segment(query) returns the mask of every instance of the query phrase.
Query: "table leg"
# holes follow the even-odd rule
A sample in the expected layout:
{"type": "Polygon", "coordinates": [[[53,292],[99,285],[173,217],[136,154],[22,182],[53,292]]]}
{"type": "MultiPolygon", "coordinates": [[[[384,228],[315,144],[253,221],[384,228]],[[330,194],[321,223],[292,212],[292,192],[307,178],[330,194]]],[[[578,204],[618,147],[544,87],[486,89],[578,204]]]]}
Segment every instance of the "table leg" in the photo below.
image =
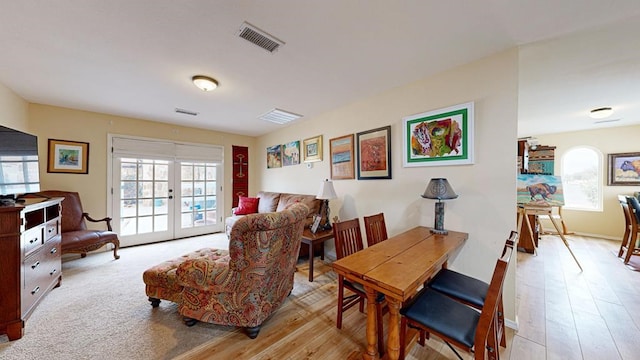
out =
{"type": "Polygon", "coordinates": [[[388,305],[389,315],[389,323],[387,351],[386,357],[387,359],[396,360],[399,358],[400,341],[399,331],[399,326],[400,316],[399,312],[401,303],[396,299],[391,298],[387,297],[386,300],[388,305]]]}
{"type": "Polygon", "coordinates": [[[309,282],[313,282],[313,275],[314,277],[313,268],[314,262],[313,243],[311,242],[309,242],[309,282]]]}
{"type": "Polygon", "coordinates": [[[363,359],[368,360],[375,360],[379,359],[379,356],[377,348],[377,323],[376,300],[377,295],[375,290],[367,287],[365,287],[367,298],[367,313],[366,332],[366,336],[367,344],[366,351],[363,355],[363,359]]]}
{"type": "Polygon", "coordinates": [[[321,260],[324,260],[324,241],[323,241],[320,243],[321,247],[321,260]]]}

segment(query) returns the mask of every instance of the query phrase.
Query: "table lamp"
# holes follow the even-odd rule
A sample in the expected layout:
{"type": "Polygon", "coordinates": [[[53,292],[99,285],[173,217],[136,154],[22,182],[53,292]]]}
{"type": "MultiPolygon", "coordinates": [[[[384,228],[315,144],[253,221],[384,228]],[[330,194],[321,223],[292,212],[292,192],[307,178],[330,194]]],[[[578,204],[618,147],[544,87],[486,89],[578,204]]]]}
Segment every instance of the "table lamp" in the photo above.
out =
{"type": "Polygon", "coordinates": [[[326,221],[318,228],[325,230],[329,230],[332,228],[329,219],[329,212],[330,214],[329,205],[329,200],[337,198],[333,185],[332,181],[326,179],[322,183],[320,189],[316,198],[319,199],[324,200],[323,205],[323,209],[321,209],[321,214],[323,214],[323,221],[326,221]]]}
{"type": "Polygon", "coordinates": [[[421,196],[428,199],[436,199],[439,201],[435,203],[435,211],[434,228],[430,230],[432,233],[445,235],[449,232],[444,229],[444,204],[442,200],[454,199],[459,196],[454,191],[451,186],[445,178],[432,178],[421,196]]]}

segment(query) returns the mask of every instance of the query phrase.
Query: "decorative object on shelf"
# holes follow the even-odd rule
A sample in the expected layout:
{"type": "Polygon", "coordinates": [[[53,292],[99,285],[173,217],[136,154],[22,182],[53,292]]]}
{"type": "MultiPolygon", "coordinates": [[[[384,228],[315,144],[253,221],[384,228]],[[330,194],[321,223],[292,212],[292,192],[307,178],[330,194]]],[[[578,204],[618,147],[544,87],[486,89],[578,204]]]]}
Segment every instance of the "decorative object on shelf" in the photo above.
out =
{"type": "Polygon", "coordinates": [[[319,228],[323,230],[330,230],[332,227],[329,218],[330,211],[329,208],[329,200],[337,198],[333,185],[332,181],[326,179],[322,183],[320,189],[316,198],[319,199],[324,200],[321,212],[324,223],[321,223],[319,228]]]}
{"type": "Polygon", "coordinates": [[[233,180],[232,184],[233,194],[232,207],[238,207],[239,196],[248,196],[248,184],[249,180],[248,165],[248,147],[242,146],[238,146],[232,145],[233,175],[233,180]]]}
{"type": "Polygon", "coordinates": [[[214,79],[210,77],[202,75],[197,75],[192,77],[192,82],[193,80],[194,85],[203,91],[211,91],[217,88],[218,84],[218,82],[214,79]]]}
{"type": "Polygon", "coordinates": [[[403,118],[403,167],[473,164],[474,102],[462,104],[409,116],[403,118]]]}
{"type": "Polygon", "coordinates": [[[614,186],[627,186],[640,185],[640,152],[633,152],[631,153],[618,153],[608,154],[608,181],[607,185],[614,186]]]}
{"type": "Polygon", "coordinates": [[[517,174],[517,203],[521,205],[549,207],[547,206],[563,206],[564,202],[562,181],[560,176],[532,174],[517,174]]]}
{"type": "Polygon", "coordinates": [[[432,233],[444,235],[448,234],[448,231],[444,229],[444,204],[442,200],[454,199],[458,197],[449,183],[446,178],[432,178],[421,196],[428,199],[435,199],[439,200],[435,204],[435,211],[434,228],[430,230],[432,233]]]}
{"type": "Polygon", "coordinates": [[[334,138],[329,140],[330,150],[331,172],[331,180],[344,179],[355,179],[354,168],[354,135],[352,134],[334,138]]]}
{"type": "Polygon", "coordinates": [[[391,126],[384,127],[357,133],[357,149],[358,157],[357,176],[358,180],[377,179],[392,179],[391,154],[391,126]]]}
{"type": "Polygon", "coordinates": [[[284,144],[282,152],[283,166],[297,165],[300,164],[300,141],[298,140],[284,144]]]}
{"type": "Polygon", "coordinates": [[[89,147],[89,143],[54,139],[48,139],[48,161],[47,172],[52,173],[63,173],[88,174],[89,147]]]}
{"type": "Polygon", "coordinates": [[[278,168],[282,167],[282,145],[275,145],[267,148],[267,168],[278,168]]]}
{"type": "Polygon", "coordinates": [[[322,134],[314,137],[303,140],[303,148],[304,162],[311,162],[322,161],[322,134]]]}

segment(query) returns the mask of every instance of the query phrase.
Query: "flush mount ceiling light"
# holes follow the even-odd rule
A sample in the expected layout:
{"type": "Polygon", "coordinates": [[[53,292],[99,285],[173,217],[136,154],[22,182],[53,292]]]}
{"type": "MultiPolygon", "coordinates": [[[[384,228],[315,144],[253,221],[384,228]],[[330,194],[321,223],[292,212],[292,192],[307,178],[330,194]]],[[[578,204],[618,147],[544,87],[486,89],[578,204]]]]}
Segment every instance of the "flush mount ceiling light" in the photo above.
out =
{"type": "Polygon", "coordinates": [[[192,80],[195,86],[204,91],[211,91],[218,87],[218,82],[214,79],[213,78],[201,75],[197,75],[192,77],[192,80]]]}
{"type": "Polygon", "coordinates": [[[614,110],[610,107],[604,107],[600,108],[594,109],[590,111],[590,117],[596,119],[600,119],[608,117],[612,115],[614,110]]]}

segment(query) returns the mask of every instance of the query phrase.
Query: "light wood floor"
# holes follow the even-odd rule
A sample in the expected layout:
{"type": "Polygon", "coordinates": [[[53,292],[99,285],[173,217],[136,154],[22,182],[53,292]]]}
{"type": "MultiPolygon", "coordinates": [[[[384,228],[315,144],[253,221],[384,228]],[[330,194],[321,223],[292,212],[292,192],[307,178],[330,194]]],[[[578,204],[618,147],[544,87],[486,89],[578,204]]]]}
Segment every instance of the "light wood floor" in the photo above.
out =
{"type": "MultiPolygon", "coordinates": [[[[640,359],[640,312],[635,310],[640,299],[640,273],[627,269],[616,256],[619,243],[603,240],[573,236],[569,237],[571,246],[585,271],[580,272],[561,240],[555,236],[546,235],[541,238],[538,256],[518,252],[517,294],[519,329],[517,333],[507,328],[508,348],[501,350],[501,358],[517,360],[536,359],[640,359]]],[[[307,283],[308,267],[301,261],[295,282],[305,281],[304,286],[296,286],[291,296],[272,318],[265,322],[257,339],[251,340],[239,331],[234,330],[182,355],[181,359],[348,359],[365,347],[365,315],[353,308],[345,313],[343,330],[335,328],[336,300],[336,278],[330,267],[316,259],[314,283],[307,283]]],[[[440,340],[432,339],[423,347],[416,345],[406,358],[410,359],[456,359],[455,355],[440,340]]]]}

